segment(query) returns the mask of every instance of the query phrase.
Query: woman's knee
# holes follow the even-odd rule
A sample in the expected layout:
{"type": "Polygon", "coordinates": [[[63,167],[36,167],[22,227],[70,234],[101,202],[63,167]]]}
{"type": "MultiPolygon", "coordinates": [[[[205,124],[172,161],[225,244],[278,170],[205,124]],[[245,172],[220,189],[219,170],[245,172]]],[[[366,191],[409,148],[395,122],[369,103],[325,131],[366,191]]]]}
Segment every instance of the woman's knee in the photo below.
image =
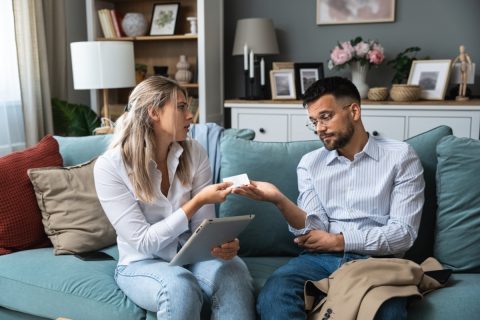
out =
{"type": "Polygon", "coordinates": [[[168,313],[175,313],[187,305],[194,309],[200,311],[203,300],[202,291],[195,277],[187,270],[181,267],[162,267],[155,268],[153,265],[141,268],[127,268],[121,272],[118,272],[117,279],[118,285],[131,300],[142,308],[155,312],[162,310],[168,313]]]}

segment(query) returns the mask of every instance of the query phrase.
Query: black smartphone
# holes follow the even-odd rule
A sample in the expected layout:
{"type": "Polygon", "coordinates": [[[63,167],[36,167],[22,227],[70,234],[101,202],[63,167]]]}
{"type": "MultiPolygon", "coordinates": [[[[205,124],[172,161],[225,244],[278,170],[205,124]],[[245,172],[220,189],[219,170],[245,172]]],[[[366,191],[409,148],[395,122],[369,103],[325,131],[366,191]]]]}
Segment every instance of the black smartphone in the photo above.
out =
{"type": "Polygon", "coordinates": [[[431,277],[436,280],[441,284],[445,284],[448,280],[452,273],[452,270],[450,269],[444,269],[442,270],[438,270],[428,271],[424,272],[424,274],[431,277]]]}
{"type": "Polygon", "coordinates": [[[114,258],[106,253],[104,252],[98,251],[94,251],[92,252],[78,253],[74,255],[76,257],[82,260],[86,261],[90,261],[109,260],[114,260],[114,258]]]}

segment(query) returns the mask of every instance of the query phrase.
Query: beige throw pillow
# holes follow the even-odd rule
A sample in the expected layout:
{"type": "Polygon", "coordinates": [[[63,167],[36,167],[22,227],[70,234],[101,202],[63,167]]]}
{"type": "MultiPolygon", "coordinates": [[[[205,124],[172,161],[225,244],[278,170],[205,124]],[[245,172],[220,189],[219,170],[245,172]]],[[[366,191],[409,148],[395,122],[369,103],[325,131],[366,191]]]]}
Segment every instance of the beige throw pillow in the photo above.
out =
{"type": "Polygon", "coordinates": [[[55,255],[77,253],[93,251],[114,244],[116,240],[116,233],[105,215],[97,196],[94,183],[93,170],[95,159],[80,165],[60,168],[56,167],[32,169],[28,170],[28,174],[33,185],[39,207],[42,213],[42,220],[44,228],[54,247],[55,255]]]}

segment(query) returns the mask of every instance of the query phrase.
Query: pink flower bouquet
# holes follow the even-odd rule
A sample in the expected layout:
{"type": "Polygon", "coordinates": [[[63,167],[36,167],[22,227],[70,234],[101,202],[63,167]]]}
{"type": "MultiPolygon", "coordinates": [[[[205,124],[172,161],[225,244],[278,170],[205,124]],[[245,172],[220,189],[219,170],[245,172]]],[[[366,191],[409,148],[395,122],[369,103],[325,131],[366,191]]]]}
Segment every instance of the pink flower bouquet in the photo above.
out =
{"type": "Polygon", "coordinates": [[[328,64],[329,69],[342,68],[346,65],[358,61],[362,65],[368,65],[368,66],[381,64],[384,60],[384,48],[376,41],[368,40],[370,41],[363,41],[361,37],[358,37],[349,41],[339,42],[337,46],[335,46],[331,52],[328,64]]]}

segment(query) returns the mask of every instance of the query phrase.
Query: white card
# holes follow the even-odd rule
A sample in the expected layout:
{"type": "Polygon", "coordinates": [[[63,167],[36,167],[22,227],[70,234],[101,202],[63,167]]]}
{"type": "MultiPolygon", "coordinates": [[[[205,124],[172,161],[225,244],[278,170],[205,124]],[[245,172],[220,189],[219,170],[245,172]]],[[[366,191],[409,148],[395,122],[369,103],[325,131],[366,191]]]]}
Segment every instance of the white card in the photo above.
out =
{"type": "Polygon", "coordinates": [[[223,177],[223,182],[232,182],[233,184],[231,187],[235,188],[244,185],[248,185],[250,182],[248,177],[246,173],[238,175],[224,178],[223,177]]]}

